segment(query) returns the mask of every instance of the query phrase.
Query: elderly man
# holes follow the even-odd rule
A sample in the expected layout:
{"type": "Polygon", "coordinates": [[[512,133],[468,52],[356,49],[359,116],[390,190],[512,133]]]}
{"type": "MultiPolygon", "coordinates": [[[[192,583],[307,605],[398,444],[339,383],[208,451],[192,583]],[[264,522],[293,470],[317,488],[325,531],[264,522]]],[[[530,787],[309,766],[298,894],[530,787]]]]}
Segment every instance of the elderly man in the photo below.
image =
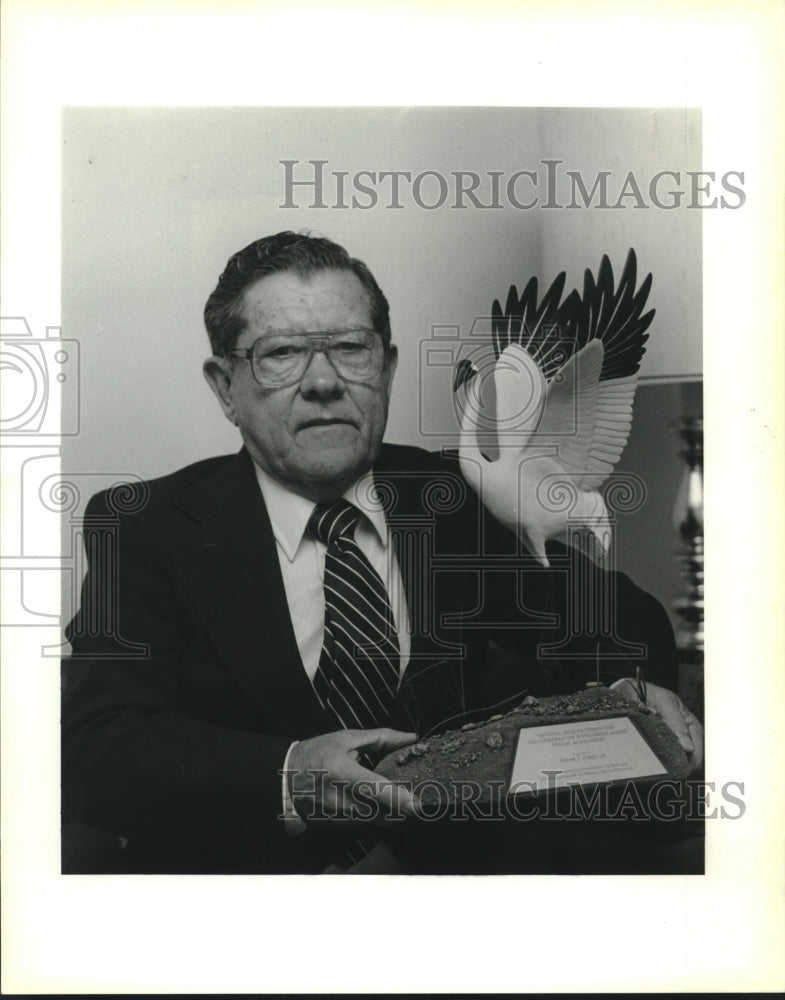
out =
{"type": "MultiPolygon", "coordinates": [[[[596,637],[571,632],[570,580],[582,571],[582,557],[558,544],[549,545],[550,569],[539,566],[514,535],[493,522],[461,477],[457,462],[416,449],[382,444],[397,358],[386,299],[368,269],[329,240],[283,232],[252,244],[231,258],[204,310],[213,353],[203,372],[227,419],[238,427],[244,446],[238,455],[205,460],[148,484],[139,510],[123,514],[109,493],[93,498],[85,516],[85,534],[91,558],[80,612],[66,631],[74,649],[64,671],[63,818],[122,837],[124,870],[144,872],[316,872],[362,868],[380,834],[393,844],[417,806],[410,792],[381,781],[371,768],[379,754],[526,694],[580,687],[595,670],[596,637]],[[116,547],[90,546],[91,530],[112,523],[116,547]],[[573,645],[567,658],[540,655],[567,638],[573,645]],[[370,803],[386,824],[356,821],[370,803]],[[130,642],[142,655],[126,656],[130,642]]],[[[621,575],[592,569],[604,579],[600,591],[614,595],[617,648],[645,650],[647,677],[674,686],[676,646],[663,609],[621,575]]],[[[674,695],[650,683],[650,699],[689,750],[699,754],[699,727],[674,695]]],[[[606,638],[600,665],[604,680],[613,681],[631,671],[606,638]]]]}

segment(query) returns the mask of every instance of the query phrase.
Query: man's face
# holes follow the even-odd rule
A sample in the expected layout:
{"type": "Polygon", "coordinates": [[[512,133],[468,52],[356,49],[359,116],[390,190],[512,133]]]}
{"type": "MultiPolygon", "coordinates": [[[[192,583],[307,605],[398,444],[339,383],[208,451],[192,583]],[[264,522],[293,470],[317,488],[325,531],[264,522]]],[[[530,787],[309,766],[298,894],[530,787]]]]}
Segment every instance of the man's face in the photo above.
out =
{"type": "MultiPolygon", "coordinates": [[[[323,352],[315,352],[300,382],[283,388],[266,388],[255,382],[249,362],[212,359],[205,364],[205,373],[228,418],[236,423],[254,461],[291,491],[322,502],[337,497],[375,462],[386,424],[390,390],[396,362],[394,348],[381,377],[370,383],[343,382],[323,352]]],[[[293,272],[283,272],[263,277],[245,291],[243,311],[247,324],[235,347],[244,351],[261,337],[284,333],[323,333],[373,327],[369,296],[354,272],[346,270],[324,270],[304,279],[293,272]]]]}

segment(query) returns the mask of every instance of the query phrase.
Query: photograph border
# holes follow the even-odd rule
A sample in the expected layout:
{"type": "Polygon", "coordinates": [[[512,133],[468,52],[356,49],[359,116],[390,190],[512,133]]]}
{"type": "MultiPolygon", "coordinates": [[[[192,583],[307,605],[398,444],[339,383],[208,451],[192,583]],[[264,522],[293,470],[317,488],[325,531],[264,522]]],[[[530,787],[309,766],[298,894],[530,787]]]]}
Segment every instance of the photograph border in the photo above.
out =
{"type": "MultiPolygon", "coordinates": [[[[253,10],[240,2],[219,13],[207,3],[187,17],[179,3],[105,8],[89,3],[63,6],[14,0],[6,4],[3,43],[3,315],[25,315],[33,331],[58,328],[60,263],[59,115],[61,106],[79,104],[357,104],[359,77],[364,104],[699,106],[704,114],[704,162],[745,171],[748,197],[742,212],[705,214],[703,247],[706,410],[707,661],[714,673],[707,691],[707,778],[744,781],[749,809],[740,823],[716,824],[708,839],[707,876],[684,879],[600,878],[456,879],[359,879],[341,883],[340,908],[332,880],[281,879],[161,877],[153,890],[145,877],[70,878],[59,876],[58,683],[22,629],[3,629],[3,990],[15,993],[361,991],[455,991],[776,989],[783,987],[783,958],[769,947],[784,933],[783,880],[782,733],[777,711],[784,699],[782,608],[782,501],[783,130],[778,107],[783,89],[783,8],[772,2],[715,6],[709,23],[704,4],[649,9],[616,21],[621,5],[604,5],[600,13],[566,3],[543,15],[533,5],[472,7],[361,11],[352,4],[288,11],[272,3],[253,10]],[[307,73],[288,73],[291,40],[307,73]],[[385,34],[383,50],[366,44],[369,30],[385,34]],[[472,71],[455,70],[459,51],[472,71]],[[472,948],[455,948],[469,934],[472,948]]],[[[3,554],[18,555],[18,536],[3,537],[3,554]]],[[[14,482],[3,483],[6,514],[14,502],[14,482]]],[[[57,532],[41,544],[59,552],[57,532]]]]}

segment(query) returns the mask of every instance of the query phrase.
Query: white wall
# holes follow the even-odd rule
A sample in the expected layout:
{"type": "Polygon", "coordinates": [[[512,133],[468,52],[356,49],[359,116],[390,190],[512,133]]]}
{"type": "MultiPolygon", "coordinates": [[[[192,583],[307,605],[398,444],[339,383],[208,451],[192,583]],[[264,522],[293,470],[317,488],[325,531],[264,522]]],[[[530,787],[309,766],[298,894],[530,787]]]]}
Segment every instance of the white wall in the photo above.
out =
{"type": "MultiPolygon", "coordinates": [[[[694,194],[687,171],[701,171],[700,114],[687,109],[644,109],[632,112],[597,109],[545,109],[541,111],[543,159],[562,159],[556,200],[569,206],[573,188],[565,173],[577,163],[590,191],[590,181],[602,171],[609,171],[607,208],[542,210],[549,217],[543,225],[543,262],[547,281],[564,269],[567,273],[567,288],[583,289],[583,272],[588,266],[596,276],[602,255],[608,253],[618,282],[629,247],[635,247],[638,260],[638,285],[649,271],[654,275],[648,306],[657,308],[641,368],[642,377],[670,374],[699,376],[702,371],[701,223],[701,208],[684,206],[694,201],[704,203],[725,192],[718,177],[709,197],[694,194]],[[659,171],[673,171],[678,177],[665,176],[655,183],[654,196],[663,205],[677,204],[675,208],[658,208],[648,189],[659,171]],[[636,180],[625,189],[624,180],[630,172],[636,180]]],[[[580,190],[574,201],[582,205],[580,190]]],[[[591,204],[599,205],[599,191],[591,204]]]]}
{"type": "MultiPolygon", "coordinates": [[[[278,161],[329,160],[326,170],[420,171],[490,171],[543,170],[542,156],[553,156],[591,176],[599,169],[642,172],[694,167],[699,143],[697,116],[678,110],[656,111],[497,109],[260,109],[68,108],[63,117],[63,335],[81,342],[81,433],[63,441],[63,473],[112,471],[148,477],[239,446],[235,430],[224,421],[199,372],[208,348],[201,318],[202,307],[229,255],[257,237],[286,228],[313,228],[341,243],[370,265],[390,299],[395,337],[401,356],[387,439],[435,447],[454,439],[449,369],[422,368],[419,355],[434,326],[457,325],[465,337],[474,318],[488,315],[492,300],[535,273],[549,282],[565,265],[579,277],[584,266],[596,267],[603,252],[611,252],[619,269],[628,246],[636,246],[642,268],[655,272],[651,303],[659,311],[651,332],[651,358],[684,372],[679,350],[688,343],[690,371],[700,358],[700,213],[693,210],[533,210],[456,208],[423,209],[402,194],[403,209],[385,208],[386,194],[373,209],[284,208],[284,171],[278,161]]],[[[308,205],[311,195],[297,191],[296,200],[308,205]]],[[[424,185],[422,200],[434,196],[424,185]]]]}

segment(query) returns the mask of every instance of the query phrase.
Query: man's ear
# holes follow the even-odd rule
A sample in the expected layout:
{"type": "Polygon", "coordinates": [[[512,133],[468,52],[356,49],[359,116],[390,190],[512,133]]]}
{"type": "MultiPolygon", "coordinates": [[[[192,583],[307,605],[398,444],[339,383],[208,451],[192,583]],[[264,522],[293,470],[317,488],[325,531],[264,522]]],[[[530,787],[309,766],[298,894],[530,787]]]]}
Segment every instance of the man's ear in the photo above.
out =
{"type": "Polygon", "coordinates": [[[398,357],[398,352],[396,344],[390,344],[387,354],[386,369],[388,373],[387,377],[388,387],[391,383],[397,367],[398,357]]]}
{"type": "Polygon", "coordinates": [[[206,360],[203,365],[203,374],[212,391],[218,400],[227,419],[236,426],[238,424],[232,390],[232,369],[230,360],[225,358],[211,357],[206,360]]]}

